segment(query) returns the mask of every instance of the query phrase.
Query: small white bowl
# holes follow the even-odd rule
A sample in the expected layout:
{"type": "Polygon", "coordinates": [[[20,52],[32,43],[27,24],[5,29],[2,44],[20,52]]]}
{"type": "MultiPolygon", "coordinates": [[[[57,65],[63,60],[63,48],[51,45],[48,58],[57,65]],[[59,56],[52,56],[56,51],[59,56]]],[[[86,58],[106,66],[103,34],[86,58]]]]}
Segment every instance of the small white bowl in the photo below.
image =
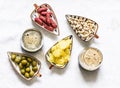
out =
{"type": "Polygon", "coordinates": [[[35,52],[39,50],[39,48],[40,50],[43,45],[43,38],[42,33],[38,30],[34,28],[33,29],[29,29],[25,31],[24,32],[22,36],[21,43],[21,47],[25,50],[29,52],[35,52]]]}
{"type": "Polygon", "coordinates": [[[101,51],[96,48],[89,47],[89,48],[84,49],[82,53],[80,54],[78,60],[79,58],[79,63],[82,68],[89,71],[93,71],[99,68],[100,67],[103,60],[103,56],[101,52],[101,51]]]}

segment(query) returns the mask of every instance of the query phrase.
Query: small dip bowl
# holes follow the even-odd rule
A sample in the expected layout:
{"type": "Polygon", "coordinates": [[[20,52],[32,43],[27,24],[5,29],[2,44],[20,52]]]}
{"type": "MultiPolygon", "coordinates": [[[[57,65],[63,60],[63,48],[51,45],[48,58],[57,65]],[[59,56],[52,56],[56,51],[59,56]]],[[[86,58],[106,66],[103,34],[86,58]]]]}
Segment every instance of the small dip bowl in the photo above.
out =
{"type": "Polygon", "coordinates": [[[89,47],[89,48],[84,49],[82,53],[80,54],[78,60],[79,58],[79,63],[82,68],[89,71],[93,71],[99,68],[100,67],[103,60],[103,56],[101,52],[101,51],[96,48],[89,47]]]}
{"type": "Polygon", "coordinates": [[[27,30],[23,33],[21,41],[21,45],[23,49],[29,52],[36,52],[37,51],[42,47],[43,43],[43,38],[42,34],[39,30],[35,29],[29,29],[27,30]]]}

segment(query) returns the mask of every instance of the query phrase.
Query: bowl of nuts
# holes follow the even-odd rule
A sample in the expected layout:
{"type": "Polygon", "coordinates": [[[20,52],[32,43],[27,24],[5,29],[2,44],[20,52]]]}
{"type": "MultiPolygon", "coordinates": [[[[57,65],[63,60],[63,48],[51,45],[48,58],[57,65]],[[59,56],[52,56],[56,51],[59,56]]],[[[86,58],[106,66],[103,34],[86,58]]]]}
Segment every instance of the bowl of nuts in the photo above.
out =
{"type": "Polygon", "coordinates": [[[73,15],[66,15],[66,18],[69,24],[74,31],[78,37],[84,41],[89,41],[94,37],[98,38],[98,35],[96,34],[98,29],[98,24],[94,21],[85,17],[73,15]]]}

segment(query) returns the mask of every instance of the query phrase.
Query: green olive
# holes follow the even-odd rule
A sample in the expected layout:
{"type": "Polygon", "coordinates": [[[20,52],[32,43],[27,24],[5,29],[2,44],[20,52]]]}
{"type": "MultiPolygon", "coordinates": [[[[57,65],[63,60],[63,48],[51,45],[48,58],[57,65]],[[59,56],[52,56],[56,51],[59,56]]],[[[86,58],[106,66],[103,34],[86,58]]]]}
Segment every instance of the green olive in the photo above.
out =
{"type": "Polygon", "coordinates": [[[21,62],[24,67],[27,63],[27,60],[22,60],[21,62]]]}
{"type": "Polygon", "coordinates": [[[34,71],[30,71],[29,75],[31,76],[29,77],[33,77],[34,75],[34,71]]]}
{"type": "Polygon", "coordinates": [[[27,61],[26,67],[29,67],[30,65],[29,61],[28,63],[27,61]]]}
{"type": "Polygon", "coordinates": [[[38,70],[38,67],[36,66],[31,69],[35,72],[38,70]]]}
{"type": "Polygon", "coordinates": [[[26,72],[30,72],[30,68],[28,66],[26,69],[26,72]]]}
{"type": "Polygon", "coordinates": [[[24,75],[25,73],[25,69],[21,69],[20,71],[22,72],[20,73],[24,75]]]}
{"type": "Polygon", "coordinates": [[[30,77],[29,73],[26,72],[25,75],[26,78],[29,78],[30,77]]]}
{"type": "Polygon", "coordinates": [[[23,69],[23,67],[22,63],[19,63],[19,68],[22,69],[23,69]]]}
{"type": "Polygon", "coordinates": [[[14,61],[16,57],[16,54],[12,54],[11,57],[12,60],[14,61]]]}
{"type": "Polygon", "coordinates": [[[20,63],[21,59],[20,55],[19,57],[18,55],[15,59],[15,63],[20,63]]]}
{"type": "Polygon", "coordinates": [[[26,57],[22,56],[21,60],[22,58],[22,60],[26,60],[26,57]]]}
{"type": "Polygon", "coordinates": [[[33,61],[32,64],[33,68],[35,66],[37,66],[37,61],[33,61]]]}
{"type": "Polygon", "coordinates": [[[31,58],[27,58],[27,59],[31,64],[32,60],[31,58]]]}

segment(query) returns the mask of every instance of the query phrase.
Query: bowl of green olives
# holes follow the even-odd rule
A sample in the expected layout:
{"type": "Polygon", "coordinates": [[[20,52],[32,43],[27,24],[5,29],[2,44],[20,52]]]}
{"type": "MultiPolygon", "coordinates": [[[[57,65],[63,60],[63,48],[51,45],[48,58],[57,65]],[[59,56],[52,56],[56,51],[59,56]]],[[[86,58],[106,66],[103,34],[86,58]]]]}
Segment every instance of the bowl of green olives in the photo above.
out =
{"type": "Polygon", "coordinates": [[[39,73],[41,66],[41,62],[36,58],[30,55],[22,53],[14,52],[8,52],[8,54],[9,60],[16,72],[23,78],[27,80],[32,80],[35,76],[39,76],[40,78],[41,74],[39,73]]]}

